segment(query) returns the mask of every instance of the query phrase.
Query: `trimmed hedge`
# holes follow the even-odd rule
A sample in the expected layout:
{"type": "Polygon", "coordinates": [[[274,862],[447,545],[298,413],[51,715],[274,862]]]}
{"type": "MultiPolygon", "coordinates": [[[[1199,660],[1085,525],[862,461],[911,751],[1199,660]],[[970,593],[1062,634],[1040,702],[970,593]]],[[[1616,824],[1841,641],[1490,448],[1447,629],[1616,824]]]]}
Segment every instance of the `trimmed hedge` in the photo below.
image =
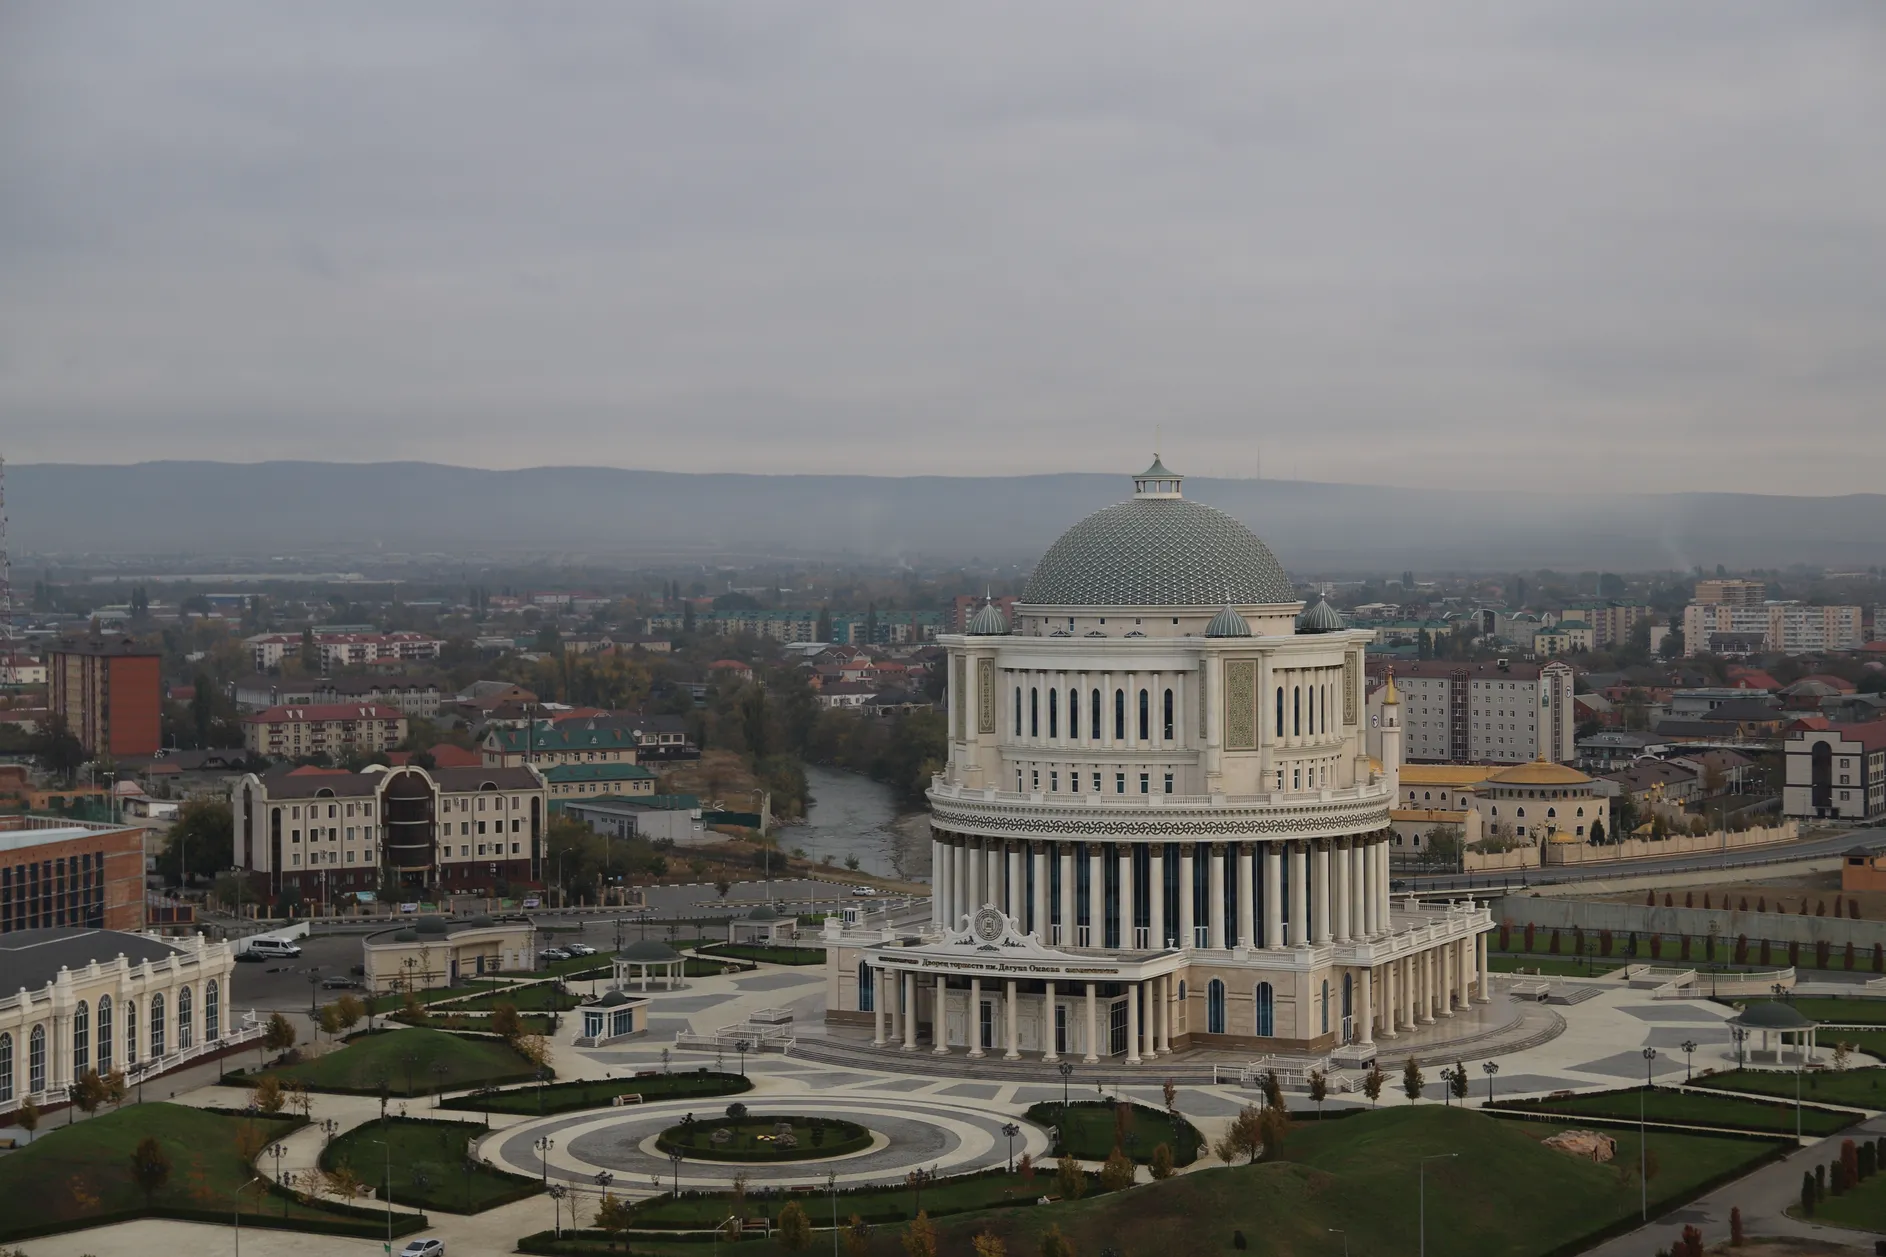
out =
{"type": "MultiPolygon", "coordinates": [[[[716,1073],[705,1070],[622,1079],[592,1079],[548,1084],[541,1088],[544,1115],[606,1106],[615,1094],[641,1094],[646,1101],[659,1102],[671,1099],[711,1098],[748,1092],[754,1086],[750,1080],[737,1074],[716,1073]],[[690,1082],[699,1082],[694,1086],[683,1085],[690,1082]]],[[[499,1091],[486,1098],[473,1093],[446,1098],[439,1103],[441,1108],[459,1111],[536,1115],[538,1108],[538,1087],[528,1085],[499,1091]]]]}
{"type": "MultiPolygon", "coordinates": [[[[331,1221],[260,1212],[242,1214],[242,1226],[247,1227],[372,1240],[382,1239],[387,1233],[386,1213],[352,1206],[324,1203],[315,1207],[344,1216],[331,1221]]],[[[220,1227],[230,1225],[233,1215],[228,1209],[198,1209],[159,1205],[147,1209],[125,1210],[96,1213],[83,1218],[11,1228],[0,1234],[0,1242],[38,1238],[150,1218],[203,1223],[220,1227]]],[[[397,1239],[429,1227],[431,1222],[424,1214],[393,1213],[392,1233],[397,1239]]]]}

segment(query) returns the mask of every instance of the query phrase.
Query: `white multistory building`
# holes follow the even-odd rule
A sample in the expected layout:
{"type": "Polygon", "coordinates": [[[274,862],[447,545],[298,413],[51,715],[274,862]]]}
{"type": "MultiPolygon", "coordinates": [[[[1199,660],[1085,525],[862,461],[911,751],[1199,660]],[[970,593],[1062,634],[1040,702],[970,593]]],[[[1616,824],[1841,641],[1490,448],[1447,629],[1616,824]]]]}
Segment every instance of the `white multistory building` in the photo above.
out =
{"type": "Polygon", "coordinates": [[[1383,708],[1380,762],[1367,755],[1363,654],[1369,632],[1348,630],[1326,603],[1306,611],[1270,550],[1234,518],[1183,497],[1180,478],[1157,462],[1135,480],[1134,498],[1087,517],[1061,537],[1038,564],[1011,621],[986,606],[960,635],[947,635],[949,759],[930,787],[934,890],[929,928],[916,937],[828,927],[828,1019],[869,1024],[879,1045],[1042,1059],[1119,1057],[1129,1065],[1203,1046],[1372,1054],[1376,1039],[1448,1015],[1484,993],[1486,910],[1391,903],[1386,838],[1401,756],[1400,705],[1391,687],[1383,708]]]}

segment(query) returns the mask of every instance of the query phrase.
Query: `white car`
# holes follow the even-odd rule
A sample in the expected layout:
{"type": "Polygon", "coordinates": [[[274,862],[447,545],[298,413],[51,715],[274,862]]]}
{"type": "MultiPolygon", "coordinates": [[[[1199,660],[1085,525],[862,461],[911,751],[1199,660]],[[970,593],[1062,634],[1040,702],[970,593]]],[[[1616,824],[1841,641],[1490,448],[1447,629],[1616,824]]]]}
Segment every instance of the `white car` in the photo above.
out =
{"type": "Polygon", "coordinates": [[[851,893],[855,897],[874,897],[878,894],[878,890],[874,887],[861,885],[854,887],[851,893]]]}
{"type": "Polygon", "coordinates": [[[548,947],[540,950],[538,954],[540,960],[551,962],[572,959],[572,952],[560,947],[548,947]]]}
{"type": "Polygon", "coordinates": [[[444,1257],[445,1251],[444,1241],[434,1238],[413,1239],[402,1249],[400,1257],[444,1257]]]}
{"type": "Polygon", "coordinates": [[[563,949],[573,956],[580,957],[592,956],[597,954],[597,948],[578,942],[563,944],[563,949]]]}

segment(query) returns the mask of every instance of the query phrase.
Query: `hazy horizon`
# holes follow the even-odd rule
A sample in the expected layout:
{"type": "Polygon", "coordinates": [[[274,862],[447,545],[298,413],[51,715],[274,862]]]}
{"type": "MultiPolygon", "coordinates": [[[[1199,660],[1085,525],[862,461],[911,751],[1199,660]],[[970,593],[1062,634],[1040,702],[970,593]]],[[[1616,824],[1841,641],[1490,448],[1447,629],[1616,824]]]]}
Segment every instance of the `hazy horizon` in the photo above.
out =
{"type": "Polygon", "coordinates": [[[684,472],[1004,475],[1133,471],[1154,447],[1192,475],[1468,489],[1559,481],[1564,489],[1833,495],[1871,490],[1878,474],[1859,451],[1886,425],[1885,10],[1874,0],[1776,6],[1753,0],[1553,0],[1521,7],[1443,0],[1420,5],[988,3],[921,8],[832,1],[778,9],[731,3],[534,7],[473,0],[256,7],[227,0],[22,0],[0,9],[0,451],[17,465],[154,459],[418,459],[503,469],[558,462],[684,472]]]}

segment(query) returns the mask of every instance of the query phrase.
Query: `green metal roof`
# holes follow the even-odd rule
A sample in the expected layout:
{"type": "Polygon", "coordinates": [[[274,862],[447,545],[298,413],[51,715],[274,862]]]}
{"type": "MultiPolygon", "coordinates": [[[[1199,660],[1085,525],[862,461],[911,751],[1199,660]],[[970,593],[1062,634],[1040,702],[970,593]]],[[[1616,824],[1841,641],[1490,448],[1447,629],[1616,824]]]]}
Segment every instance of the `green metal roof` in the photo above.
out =
{"type": "Polygon", "coordinates": [[[565,764],[541,767],[540,771],[547,781],[553,784],[577,782],[651,780],[658,775],[649,769],[636,764],[616,763],[595,764],[565,764]]]}
{"type": "Polygon", "coordinates": [[[597,749],[634,749],[639,745],[635,732],[621,727],[588,728],[579,720],[556,726],[540,725],[533,731],[521,729],[494,729],[492,736],[504,752],[521,754],[531,750],[549,752],[597,749]]]}

